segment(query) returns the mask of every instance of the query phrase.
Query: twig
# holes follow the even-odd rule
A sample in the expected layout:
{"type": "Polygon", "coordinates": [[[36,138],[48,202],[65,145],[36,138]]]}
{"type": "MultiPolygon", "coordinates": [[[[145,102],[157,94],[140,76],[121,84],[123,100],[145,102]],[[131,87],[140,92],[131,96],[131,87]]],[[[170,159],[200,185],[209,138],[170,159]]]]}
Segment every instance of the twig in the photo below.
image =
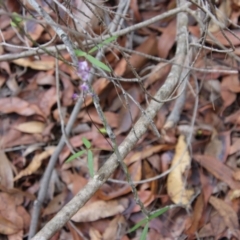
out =
{"type": "MultiPolygon", "coordinates": [[[[39,232],[32,240],[43,240],[48,239],[68,221],[90,198],[102,185],[111,175],[119,165],[116,154],[114,152],[111,156],[99,170],[96,174],[75,197],[58,212],[56,216],[49,221],[39,232]]],[[[131,131],[123,142],[119,147],[119,151],[122,158],[125,158],[126,156],[132,149],[137,142],[140,137],[147,131],[149,124],[148,120],[142,116],[137,122],[134,127],[135,131],[131,131]]],[[[177,38],[176,62],[179,64],[183,63],[185,59],[187,50],[186,49],[186,40],[188,36],[186,36],[187,30],[188,18],[185,13],[179,13],[177,16],[177,38]]],[[[160,99],[166,99],[172,92],[175,88],[179,81],[179,79],[182,69],[180,66],[174,65],[171,70],[164,84],[158,91],[155,96],[155,98],[160,99]]],[[[159,110],[163,105],[163,103],[158,103],[152,100],[151,101],[146,111],[149,117],[152,119],[154,118],[159,110]]],[[[185,3],[184,0],[181,1],[185,3]]]]}

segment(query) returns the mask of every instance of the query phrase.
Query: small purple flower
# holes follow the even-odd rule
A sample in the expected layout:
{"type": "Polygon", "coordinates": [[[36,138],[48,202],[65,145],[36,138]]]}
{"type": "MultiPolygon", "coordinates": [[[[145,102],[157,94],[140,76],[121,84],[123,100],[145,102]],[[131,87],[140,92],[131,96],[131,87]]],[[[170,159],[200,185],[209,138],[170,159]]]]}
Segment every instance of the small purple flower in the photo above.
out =
{"type": "Polygon", "coordinates": [[[72,99],[75,100],[80,96],[76,93],[75,92],[72,96],[72,99]]]}
{"type": "Polygon", "coordinates": [[[89,77],[90,69],[90,68],[87,61],[79,61],[78,66],[78,70],[77,72],[79,76],[83,81],[87,81],[89,77]]]}
{"type": "Polygon", "coordinates": [[[89,86],[85,83],[84,83],[80,85],[80,89],[84,92],[88,92],[89,90],[89,86]]]}

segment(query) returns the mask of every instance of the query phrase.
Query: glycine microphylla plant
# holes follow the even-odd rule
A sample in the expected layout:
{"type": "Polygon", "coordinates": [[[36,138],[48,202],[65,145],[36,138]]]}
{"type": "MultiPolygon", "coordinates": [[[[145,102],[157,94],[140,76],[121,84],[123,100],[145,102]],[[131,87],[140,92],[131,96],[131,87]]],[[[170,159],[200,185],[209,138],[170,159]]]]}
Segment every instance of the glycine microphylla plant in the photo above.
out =
{"type": "Polygon", "coordinates": [[[75,52],[76,56],[85,58],[85,61],[83,61],[79,62],[78,71],[79,76],[80,76],[83,81],[87,81],[90,69],[88,65],[87,61],[91,63],[92,65],[108,72],[111,72],[111,69],[105,64],[94,57],[90,55],[92,53],[99,49],[105,45],[117,39],[117,36],[113,36],[105,40],[101,43],[89,50],[88,53],[83,51],[79,49],[75,50],[75,52]]]}
{"type": "Polygon", "coordinates": [[[170,209],[170,206],[166,206],[166,207],[160,209],[156,211],[155,211],[148,216],[148,219],[147,217],[143,219],[133,226],[128,232],[129,233],[133,232],[134,231],[143,225],[144,225],[144,228],[140,237],[140,240],[145,240],[146,238],[149,226],[149,222],[153,219],[161,215],[170,209]]]}
{"type": "Polygon", "coordinates": [[[91,149],[91,142],[87,139],[84,136],[82,139],[83,144],[86,149],[80,151],[74,154],[67,159],[65,163],[68,163],[79,157],[84,156],[82,155],[87,155],[87,159],[88,165],[89,173],[91,177],[94,177],[94,166],[93,157],[93,153],[91,149]]]}

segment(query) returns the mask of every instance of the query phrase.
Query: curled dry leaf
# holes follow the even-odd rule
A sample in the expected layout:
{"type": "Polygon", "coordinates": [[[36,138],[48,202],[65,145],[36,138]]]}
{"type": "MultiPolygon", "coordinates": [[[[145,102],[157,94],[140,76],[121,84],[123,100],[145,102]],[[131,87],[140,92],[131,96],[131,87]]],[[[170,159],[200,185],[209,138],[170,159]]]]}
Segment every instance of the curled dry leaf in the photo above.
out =
{"type": "Polygon", "coordinates": [[[13,127],[16,129],[22,132],[27,133],[33,134],[36,133],[42,133],[45,127],[45,124],[43,122],[35,121],[32,121],[28,122],[22,123],[17,126],[13,127]]]}
{"type": "Polygon", "coordinates": [[[174,157],[172,161],[171,168],[173,168],[173,170],[169,173],[167,181],[167,190],[168,194],[173,202],[176,204],[180,204],[187,205],[191,199],[194,193],[194,191],[189,189],[186,189],[185,180],[183,176],[185,172],[190,166],[191,162],[191,158],[188,151],[188,148],[183,135],[179,135],[178,142],[176,148],[174,157]]]}
{"type": "Polygon", "coordinates": [[[41,165],[42,161],[51,155],[52,155],[55,150],[55,147],[50,147],[40,154],[35,155],[30,164],[15,177],[14,180],[15,181],[21,178],[21,177],[30,175],[36,171],[38,170],[41,165]]]}
{"type": "Polygon", "coordinates": [[[123,212],[128,206],[129,202],[127,198],[122,198],[118,200],[105,201],[99,200],[86,205],[77,212],[71,219],[72,220],[76,222],[84,222],[95,221],[102,218],[110,217],[123,212]]]}

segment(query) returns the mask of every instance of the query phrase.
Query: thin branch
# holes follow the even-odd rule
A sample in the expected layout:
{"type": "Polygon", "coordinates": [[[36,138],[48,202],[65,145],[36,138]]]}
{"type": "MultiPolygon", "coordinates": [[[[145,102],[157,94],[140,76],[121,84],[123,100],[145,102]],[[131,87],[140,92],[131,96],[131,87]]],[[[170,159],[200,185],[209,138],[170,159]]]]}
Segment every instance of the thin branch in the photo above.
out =
{"type": "MultiPolygon", "coordinates": [[[[43,240],[48,239],[68,221],[90,198],[103,184],[111,175],[119,165],[116,154],[114,152],[111,156],[99,170],[96,174],[74,198],[67,204],[62,208],[60,212],[45,225],[33,239],[34,240],[43,240]]],[[[175,61],[179,64],[183,63],[185,60],[187,49],[186,43],[186,39],[188,39],[187,32],[188,19],[187,14],[183,13],[179,13],[177,16],[177,47],[175,61]]],[[[149,121],[144,117],[142,116],[137,122],[134,127],[135,132],[131,131],[123,142],[119,147],[119,151],[122,158],[125,158],[127,154],[131,151],[138,140],[147,130],[149,125],[149,121]]],[[[155,96],[156,99],[165,99],[169,97],[179,82],[182,69],[180,66],[174,65],[171,70],[164,84],[158,91],[155,96]]],[[[149,105],[146,111],[149,117],[152,119],[154,118],[159,110],[163,105],[163,103],[158,103],[152,100],[149,105]]],[[[186,1],[182,0],[183,4],[186,1]]],[[[183,6],[187,6],[184,4],[179,7],[183,6]]]]}

